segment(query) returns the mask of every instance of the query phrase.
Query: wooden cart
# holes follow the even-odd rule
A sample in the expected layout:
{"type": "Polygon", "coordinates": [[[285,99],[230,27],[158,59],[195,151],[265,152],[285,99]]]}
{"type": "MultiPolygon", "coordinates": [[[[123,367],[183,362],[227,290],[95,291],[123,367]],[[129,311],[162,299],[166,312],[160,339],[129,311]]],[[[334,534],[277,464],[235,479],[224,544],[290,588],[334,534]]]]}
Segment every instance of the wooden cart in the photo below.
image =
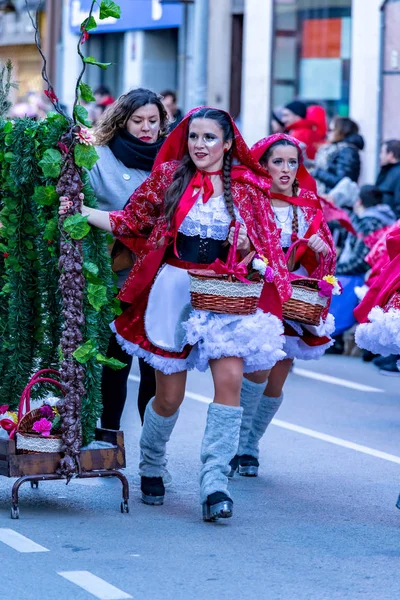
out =
{"type": "MultiPolygon", "coordinates": [[[[19,519],[18,491],[21,485],[29,480],[32,488],[37,488],[40,482],[66,479],[56,473],[62,456],[60,453],[43,453],[21,454],[17,453],[14,440],[0,439],[0,475],[12,478],[18,477],[12,489],[11,519],[19,519]]],[[[111,448],[83,450],[79,456],[79,468],[77,473],[74,477],[83,479],[101,477],[116,477],[121,481],[123,489],[122,494],[123,498],[120,507],[122,513],[129,513],[129,485],[127,479],[119,470],[126,467],[124,440],[123,432],[103,429],[96,429],[96,440],[114,444],[111,448]]]]}

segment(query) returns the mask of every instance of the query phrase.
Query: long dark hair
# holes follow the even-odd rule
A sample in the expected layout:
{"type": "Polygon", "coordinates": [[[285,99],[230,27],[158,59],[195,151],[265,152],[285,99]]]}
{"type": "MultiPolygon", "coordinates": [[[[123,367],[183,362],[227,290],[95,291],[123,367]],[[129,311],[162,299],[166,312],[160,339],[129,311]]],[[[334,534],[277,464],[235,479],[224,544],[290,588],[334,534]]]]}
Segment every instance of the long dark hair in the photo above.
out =
{"type": "MultiPolygon", "coordinates": [[[[301,160],[301,151],[299,147],[293,142],[289,140],[285,139],[280,139],[282,140],[278,140],[271,145],[261,157],[259,163],[265,168],[267,168],[268,162],[275,148],[279,146],[288,146],[293,147],[297,150],[299,165],[301,160]]],[[[296,178],[293,184],[293,195],[296,197],[299,189],[299,183],[296,178]]]]}
{"type": "Polygon", "coordinates": [[[135,111],[140,108],[149,104],[157,106],[160,118],[160,131],[159,136],[162,137],[166,135],[168,126],[168,117],[160,96],[148,89],[142,88],[137,88],[119,97],[103,114],[96,125],[95,130],[96,145],[107,145],[114,137],[117,131],[122,129],[126,129],[127,123],[135,111]]]}
{"type": "MultiPolygon", "coordinates": [[[[165,196],[165,213],[168,223],[171,223],[177,207],[182,196],[189,184],[196,171],[196,167],[188,153],[186,153],[174,174],[173,182],[166,191],[165,196]]],[[[224,142],[233,140],[234,134],[231,122],[228,116],[224,113],[216,109],[212,109],[202,108],[191,115],[188,125],[188,132],[193,119],[204,118],[211,119],[217,122],[223,133],[224,142]]],[[[233,144],[231,148],[224,156],[223,169],[224,199],[227,210],[232,219],[236,219],[231,188],[231,174],[233,154],[233,144]]]]}

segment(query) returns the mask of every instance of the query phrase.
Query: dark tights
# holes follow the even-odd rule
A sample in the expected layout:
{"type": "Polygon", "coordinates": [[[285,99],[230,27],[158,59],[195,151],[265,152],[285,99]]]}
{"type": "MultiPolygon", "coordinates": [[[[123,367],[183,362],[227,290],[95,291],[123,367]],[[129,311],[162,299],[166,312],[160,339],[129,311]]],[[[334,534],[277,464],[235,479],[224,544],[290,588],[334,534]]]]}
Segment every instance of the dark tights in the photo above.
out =
{"type": "MultiPolygon", "coordinates": [[[[123,412],[127,395],[127,385],[132,363],[132,356],[126,353],[117,341],[114,333],[110,340],[107,353],[107,358],[114,358],[128,365],[121,370],[113,370],[108,367],[103,367],[102,380],[102,388],[103,410],[101,421],[102,427],[108,429],[119,430],[121,417],[123,412]]],[[[140,375],[140,382],[138,396],[138,408],[142,424],[144,419],[144,413],[147,405],[151,398],[155,396],[156,389],[155,370],[142,359],[139,359],[140,375]]]]}

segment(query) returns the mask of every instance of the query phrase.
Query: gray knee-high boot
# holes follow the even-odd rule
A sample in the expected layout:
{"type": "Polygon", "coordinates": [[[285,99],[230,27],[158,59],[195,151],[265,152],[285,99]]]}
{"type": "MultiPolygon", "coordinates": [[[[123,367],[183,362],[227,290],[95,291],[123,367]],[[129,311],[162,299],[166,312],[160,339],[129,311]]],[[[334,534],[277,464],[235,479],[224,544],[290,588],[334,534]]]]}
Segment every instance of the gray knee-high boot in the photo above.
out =
{"type": "Polygon", "coordinates": [[[213,403],[209,405],[206,428],[202,443],[201,454],[202,467],[200,477],[200,500],[203,507],[203,519],[208,520],[214,520],[220,517],[230,517],[232,513],[232,502],[228,495],[228,475],[230,471],[229,462],[235,454],[238,446],[240,428],[243,409],[239,407],[234,407],[213,403]],[[212,502],[212,507],[207,503],[207,499],[214,494],[216,502],[212,502]]]}
{"type": "Polygon", "coordinates": [[[153,477],[163,477],[167,462],[166,453],[166,445],[169,440],[179,415],[179,410],[170,417],[162,417],[155,412],[152,406],[152,401],[150,401],[146,408],[142,432],[140,440],[141,458],[139,468],[139,472],[142,477],[152,478],[153,477]]]}
{"type": "Polygon", "coordinates": [[[253,419],[251,430],[249,434],[245,450],[245,453],[258,459],[259,455],[259,443],[270,423],[280,407],[283,400],[283,393],[281,396],[277,398],[268,397],[263,395],[260,401],[256,412],[253,419]]]}
{"type": "Polygon", "coordinates": [[[265,388],[266,383],[255,383],[244,378],[243,377],[240,399],[240,405],[243,409],[242,420],[240,429],[238,449],[237,452],[238,456],[245,454],[248,439],[252,426],[253,419],[265,388]]]}

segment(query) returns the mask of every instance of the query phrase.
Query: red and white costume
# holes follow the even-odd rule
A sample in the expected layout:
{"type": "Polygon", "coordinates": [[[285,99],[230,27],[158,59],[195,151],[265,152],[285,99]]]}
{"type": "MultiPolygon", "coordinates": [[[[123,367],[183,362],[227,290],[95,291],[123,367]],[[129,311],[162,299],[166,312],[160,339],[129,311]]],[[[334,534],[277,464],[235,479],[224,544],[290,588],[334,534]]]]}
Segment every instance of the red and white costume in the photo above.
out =
{"type": "Polygon", "coordinates": [[[356,317],[360,324],[357,329],[355,339],[358,346],[371,352],[385,356],[392,354],[400,355],[400,227],[397,223],[386,236],[387,255],[383,250],[381,240],[374,251],[380,265],[380,274],[374,271],[369,290],[363,300],[354,312],[356,317]]]}
{"type": "Polygon", "coordinates": [[[125,210],[109,214],[113,235],[135,252],[137,260],[119,295],[120,299],[132,305],[112,324],[118,340],[128,353],[144,358],[151,365],[167,374],[194,368],[205,370],[210,359],[232,356],[243,358],[245,371],[255,371],[270,368],[284,357],[281,316],[281,305],[291,294],[289,277],[269,201],[269,180],[265,172],[252,157],[242,137],[232,121],[234,132],[234,157],[238,163],[232,169],[232,194],[237,219],[246,225],[248,235],[256,251],[267,259],[274,272],[274,283],[265,283],[257,314],[247,316],[221,315],[204,311],[194,311],[190,304],[188,269],[199,266],[180,261],[176,252],[177,234],[204,236],[212,240],[226,240],[231,223],[223,197],[213,197],[212,183],[206,173],[197,172],[184,193],[177,208],[170,229],[164,215],[164,194],[171,184],[179,162],[187,152],[187,138],[190,113],[168,137],[161,150],[151,176],[134,192],[125,210]]]}
{"type": "MultiPolygon", "coordinates": [[[[327,224],[318,198],[316,194],[316,185],[315,181],[301,162],[297,174],[297,178],[301,188],[298,196],[290,197],[276,194],[272,196],[289,203],[289,208],[274,207],[275,218],[280,237],[280,241],[282,248],[288,249],[296,239],[303,238],[307,239],[316,233],[326,243],[330,251],[326,258],[317,259],[315,253],[304,244],[298,247],[296,251],[296,265],[299,265],[295,272],[290,273],[290,278],[295,279],[302,276],[321,279],[325,276],[334,274],[336,263],[336,252],[334,242],[327,224]],[[298,232],[294,233],[292,228],[293,218],[293,206],[297,206],[298,232]]],[[[334,318],[329,312],[329,302],[325,309],[319,326],[315,327],[285,320],[285,342],[284,349],[287,358],[309,360],[320,358],[333,343],[331,336],[335,328],[334,318]]],[[[284,134],[274,134],[256,143],[252,149],[252,155],[258,162],[273,143],[281,140],[288,140],[294,143],[300,149],[297,140],[284,134]]]]}

